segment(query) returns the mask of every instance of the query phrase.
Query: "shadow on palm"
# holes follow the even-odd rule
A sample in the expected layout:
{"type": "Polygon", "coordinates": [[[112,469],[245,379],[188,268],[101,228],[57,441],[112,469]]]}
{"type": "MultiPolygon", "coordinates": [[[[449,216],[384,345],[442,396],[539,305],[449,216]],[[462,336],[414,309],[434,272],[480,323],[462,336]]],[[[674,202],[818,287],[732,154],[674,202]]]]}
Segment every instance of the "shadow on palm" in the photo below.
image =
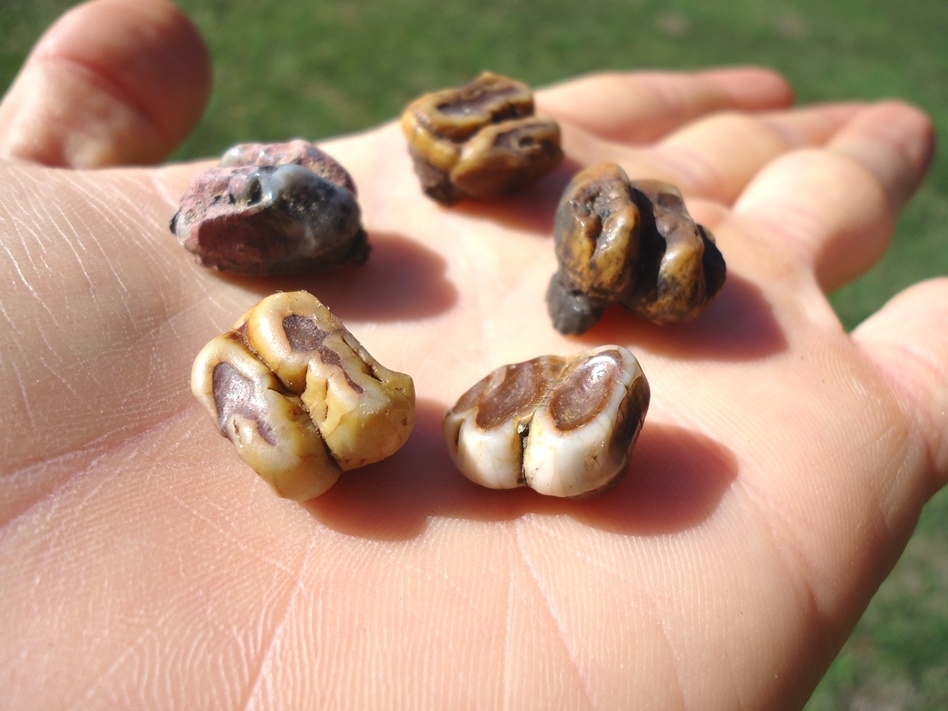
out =
{"type": "Polygon", "coordinates": [[[382,540],[405,540],[422,535],[433,518],[487,521],[511,521],[530,515],[547,517],[569,516],[586,525],[625,535],[663,535],[698,525],[713,513],[722,494],[737,475],[737,458],[728,448],[706,436],[671,424],[645,424],[625,476],[611,491],[590,500],[573,500],[545,497],[525,488],[503,491],[485,489],[465,480],[449,459],[440,427],[445,407],[428,399],[417,402],[415,429],[407,444],[389,460],[346,475],[327,493],[305,505],[322,524],[350,535],[382,540]]]}
{"type": "Polygon", "coordinates": [[[457,304],[458,290],[446,277],[447,262],[441,255],[415,240],[397,233],[373,232],[370,236],[371,251],[369,259],[364,265],[345,264],[335,269],[311,274],[265,278],[236,277],[219,272],[216,276],[262,298],[277,291],[306,290],[316,295],[343,319],[383,322],[417,320],[446,313],[457,304]]]}

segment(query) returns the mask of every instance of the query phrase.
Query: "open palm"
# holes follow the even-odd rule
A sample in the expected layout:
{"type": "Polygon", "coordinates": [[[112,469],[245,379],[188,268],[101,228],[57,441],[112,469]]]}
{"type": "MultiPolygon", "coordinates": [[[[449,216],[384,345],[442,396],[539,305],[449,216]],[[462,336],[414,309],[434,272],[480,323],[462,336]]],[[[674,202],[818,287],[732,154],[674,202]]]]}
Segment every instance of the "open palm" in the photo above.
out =
{"type": "Polygon", "coordinates": [[[801,705],[904,546],[923,504],[948,478],[945,407],[948,354],[948,282],[930,282],[901,295],[852,334],[845,333],[823,294],[868,269],[885,247],[897,212],[922,177],[932,146],[928,119],[909,106],[842,104],[791,110],[789,91],[780,78],[758,70],[596,76],[562,84],[538,94],[538,109],[561,120],[568,165],[526,193],[498,204],[441,208],[422,196],[397,126],[320,144],[354,175],[373,251],[367,264],[309,277],[253,280],[222,276],[196,267],[166,226],[196,165],[78,171],[50,168],[156,160],[170,149],[200,110],[204,87],[198,75],[167,79],[151,104],[128,98],[129,75],[143,70],[121,52],[161,63],[201,49],[186,22],[166,4],[100,0],[60,23],[4,101],[0,145],[11,160],[0,168],[0,273],[3,322],[0,493],[0,682],[13,706],[205,708],[429,707],[444,708],[781,708],[801,705]],[[201,346],[267,293],[306,287],[327,304],[381,363],[414,376],[418,400],[416,428],[404,448],[387,461],[345,475],[327,494],[303,505],[277,498],[235,455],[188,391],[190,363],[201,346]],[[652,405],[626,477],[608,495],[584,502],[546,499],[530,491],[481,490],[454,471],[441,438],[442,414],[466,388],[498,365],[607,343],[624,344],[636,354],[651,383],[652,405]],[[667,179],[681,187],[694,217],[712,230],[728,263],[728,282],[713,305],[693,323],[660,328],[618,309],[581,338],[562,337],[550,325],[542,296],[555,266],[550,229],[558,194],[577,167],[610,159],[634,177],[667,179]],[[73,51],[69,38],[107,5],[115,26],[141,11],[162,32],[132,48],[90,43],[98,62],[48,61],[73,51]],[[91,104],[118,118],[100,134],[102,110],[84,122],[91,104]],[[52,88],[39,99],[23,87],[42,79],[52,88]],[[51,114],[77,116],[70,125],[50,121],[51,114]],[[86,81],[88,93],[64,88],[86,81]]]}

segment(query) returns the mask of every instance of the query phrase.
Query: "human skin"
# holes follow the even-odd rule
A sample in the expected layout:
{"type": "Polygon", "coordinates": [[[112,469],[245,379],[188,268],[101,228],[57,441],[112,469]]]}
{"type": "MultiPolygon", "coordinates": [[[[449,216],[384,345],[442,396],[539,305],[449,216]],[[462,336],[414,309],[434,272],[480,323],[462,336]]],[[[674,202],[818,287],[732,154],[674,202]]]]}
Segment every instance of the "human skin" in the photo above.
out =
{"type": "Polygon", "coordinates": [[[207,59],[194,28],[164,0],[96,0],[52,28],[0,106],[0,214],[2,347],[0,433],[0,687],[9,708],[625,708],[776,709],[801,707],[901,552],[925,503],[948,479],[948,279],[916,284],[847,334],[824,296],[870,267],[885,249],[897,214],[922,178],[934,146],[930,121],[903,102],[828,104],[794,109],[785,80],[765,70],[596,75],[539,91],[538,110],[561,120],[568,165],[523,195],[498,204],[442,208],[422,196],[396,124],[320,144],[354,175],[373,251],[367,264],[309,277],[254,280],[224,277],[196,266],[166,227],[189,178],[208,163],[122,168],[122,164],[158,161],[174,148],[204,106],[208,72],[150,72],[187,54],[199,64],[207,59]],[[200,347],[267,293],[306,287],[327,304],[382,364],[413,375],[418,396],[417,426],[404,448],[384,462],[345,475],[327,494],[304,505],[277,498],[238,458],[188,391],[190,364],[200,347]],[[626,478],[605,496],[587,501],[549,500],[529,490],[491,491],[479,488],[454,471],[441,438],[441,416],[467,387],[499,365],[616,342],[634,351],[651,383],[652,403],[626,478]],[[633,177],[667,180],[680,186],[693,216],[712,230],[728,263],[728,280],[717,300],[694,322],[660,328],[617,308],[580,339],[561,336],[549,325],[543,294],[556,265],[549,230],[558,194],[577,167],[615,160],[633,177]],[[148,41],[118,42],[135,27],[148,41]]]}

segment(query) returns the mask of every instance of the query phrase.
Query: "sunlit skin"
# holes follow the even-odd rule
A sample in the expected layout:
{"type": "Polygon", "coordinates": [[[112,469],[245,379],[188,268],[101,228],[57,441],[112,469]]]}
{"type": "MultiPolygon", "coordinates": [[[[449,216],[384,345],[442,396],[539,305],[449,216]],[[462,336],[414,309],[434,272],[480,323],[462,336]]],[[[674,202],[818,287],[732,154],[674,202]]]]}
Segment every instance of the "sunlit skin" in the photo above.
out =
{"type": "Polygon", "coordinates": [[[804,702],[908,540],[922,506],[948,479],[948,279],[913,286],[847,335],[824,296],[874,264],[888,243],[897,214],[922,178],[933,149],[932,124],[919,110],[899,102],[792,107],[792,93],[781,77],[756,69],[590,76],[537,91],[537,111],[560,119],[567,162],[528,192],[499,204],[440,207],[422,195],[397,124],[321,143],[354,177],[372,250],[368,263],[309,278],[229,279],[197,266],[167,229],[179,197],[200,164],[122,168],[161,160],[178,144],[203,108],[209,88],[206,54],[194,29],[165,0],[100,0],[75,10],[47,34],[0,106],[0,248],[0,312],[3,318],[0,430],[0,687],[10,708],[74,708],[796,708],[804,702]],[[381,363],[413,376],[418,400],[417,424],[406,446],[385,462],[344,475],[326,494],[304,505],[279,498],[237,458],[188,389],[190,365],[200,347],[268,293],[301,288],[317,294],[381,363]],[[567,355],[606,342],[632,349],[651,384],[651,406],[626,478],[603,497],[581,502],[479,488],[454,470],[442,441],[441,416],[463,391],[495,367],[549,353],[567,355]],[[659,327],[617,308],[582,337],[564,337],[551,328],[543,297],[555,264],[550,229],[557,198],[575,169],[614,160],[632,177],[665,180],[680,186],[692,215],[713,232],[728,264],[728,280],[715,302],[693,323],[659,327]]]}

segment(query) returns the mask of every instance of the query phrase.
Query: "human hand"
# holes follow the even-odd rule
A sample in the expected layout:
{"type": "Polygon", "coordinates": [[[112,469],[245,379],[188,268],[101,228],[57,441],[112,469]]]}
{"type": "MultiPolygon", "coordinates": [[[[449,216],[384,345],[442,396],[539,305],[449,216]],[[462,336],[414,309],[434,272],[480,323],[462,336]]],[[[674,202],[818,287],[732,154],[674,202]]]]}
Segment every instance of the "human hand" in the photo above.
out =
{"type": "Polygon", "coordinates": [[[851,334],[845,334],[824,295],[868,268],[882,253],[898,212],[921,178],[932,150],[931,124],[916,109],[897,103],[827,105],[791,110],[789,90],[780,78],[758,70],[596,76],[565,83],[538,94],[539,110],[561,119],[569,165],[526,194],[500,204],[440,208],[421,195],[396,125],[321,144],[355,177],[373,251],[367,264],[313,277],[244,281],[197,268],[166,229],[195,165],[67,171],[41,165],[91,166],[157,160],[171,149],[200,111],[207,86],[200,73],[163,72],[155,94],[149,69],[201,52],[196,35],[164,1],[98,0],[57,27],[0,108],[0,179],[6,198],[0,210],[3,346],[0,564],[2,571],[0,682],[11,706],[234,707],[513,707],[792,708],[802,704],[904,546],[923,504],[948,478],[945,407],[948,360],[948,281],[930,281],[900,295],[851,334]],[[412,374],[419,398],[416,428],[405,447],[384,463],[346,474],[327,494],[304,505],[279,499],[239,461],[188,392],[190,364],[199,348],[266,293],[301,288],[315,292],[384,365],[412,374]],[[548,353],[567,354],[600,342],[625,344],[637,355],[651,383],[652,404],[626,478],[605,496],[587,501],[549,500],[527,491],[481,490],[454,471],[441,440],[440,418],[461,392],[496,366],[548,353]],[[718,299],[693,323],[660,328],[616,309],[582,338],[564,338],[551,328],[542,298],[555,265],[550,232],[552,209],[572,169],[603,160],[618,161],[632,177],[669,179],[683,189],[691,213],[714,233],[728,264],[728,281],[718,299]],[[99,36],[87,29],[104,8],[114,26],[99,36]],[[154,41],[117,42],[132,25],[154,41]],[[81,46],[85,60],[65,62],[81,46]]]}

